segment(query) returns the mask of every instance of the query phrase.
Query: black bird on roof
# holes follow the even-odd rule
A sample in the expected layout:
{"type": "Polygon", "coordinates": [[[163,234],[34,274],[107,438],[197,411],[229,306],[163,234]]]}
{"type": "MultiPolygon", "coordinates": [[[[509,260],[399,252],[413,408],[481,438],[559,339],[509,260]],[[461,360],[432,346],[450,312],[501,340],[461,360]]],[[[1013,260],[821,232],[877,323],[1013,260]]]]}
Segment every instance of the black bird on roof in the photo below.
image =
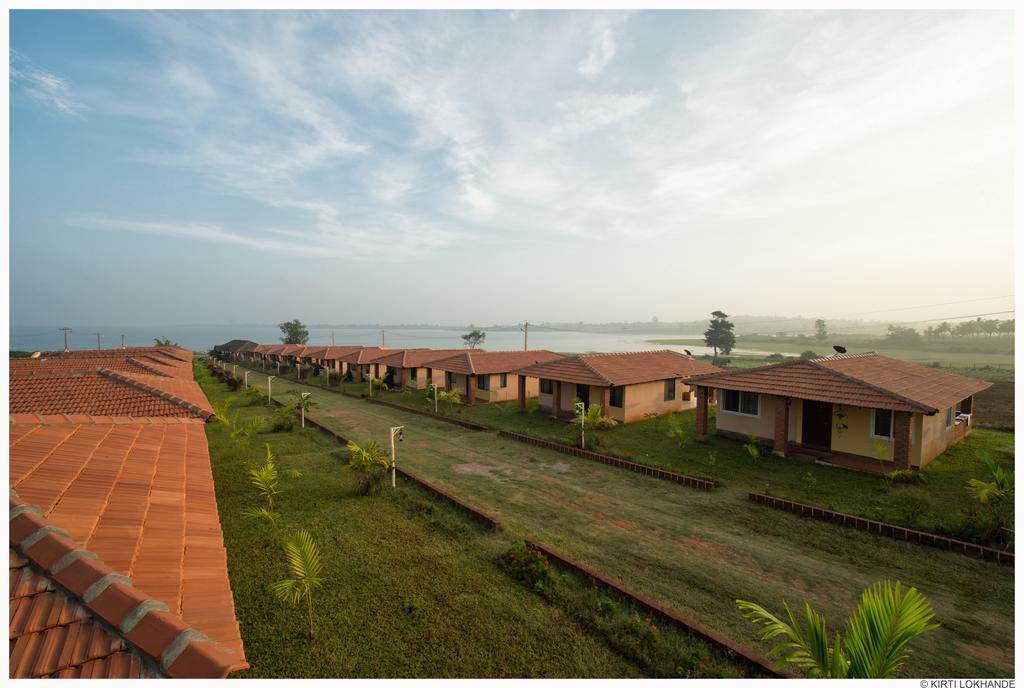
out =
{"type": "Polygon", "coordinates": [[[692,354],[690,350],[686,349],[684,349],[685,354],[688,356],[692,356],[692,354]]]}
{"type": "Polygon", "coordinates": [[[845,347],[838,345],[834,345],[833,348],[838,354],[843,354],[847,353],[847,349],[845,347]]]}

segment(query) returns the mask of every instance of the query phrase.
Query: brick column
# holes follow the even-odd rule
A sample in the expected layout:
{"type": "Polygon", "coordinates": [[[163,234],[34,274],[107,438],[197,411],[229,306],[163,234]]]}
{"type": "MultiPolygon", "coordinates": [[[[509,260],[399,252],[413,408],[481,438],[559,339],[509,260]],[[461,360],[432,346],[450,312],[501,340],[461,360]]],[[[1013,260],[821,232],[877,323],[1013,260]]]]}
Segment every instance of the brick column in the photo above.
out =
{"type": "Polygon", "coordinates": [[[703,440],[707,439],[708,427],[708,412],[709,388],[701,386],[697,386],[696,390],[696,440],[703,440]]]}
{"type": "Polygon", "coordinates": [[[600,405],[601,403],[601,412],[602,416],[608,416],[610,411],[610,397],[611,387],[605,387],[601,389],[600,405]]]}
{"type": "Polygon", "coordinates": [[[517,375],[518,402],[518,406],[521,411],[525,411],[526,405],[526,377],[523,375],[517,375]]]}
{"type": "Polygon", "coordinates": [[[472,405],[475,403],[475,398],[477,386],[477,380],[475,375],[470,374],[466,376],[466,384],[467,394],[466,405],[472,405]]]}
{"type": "Polygon", "coordinates": [[[788,438],[789,414],[791,399],[787,397],[772,397],[775,402],[774,431],[774,454],[783,457],[787,456],[788,438]]]}
{"type": "Polygon", "coordinates": [[[559,417],[561,401],[561,381],[552,381],[553,388],[552,391],[552,409],[551,411],[552,417],[558,419],[559,417]]]}
{"type": "Polygon", "coordinates": [[[910,469],[911,424],[912,415],[908,412],[898,411],[894,413],[894,420],[893,459],[896,470],[910,469]]]}

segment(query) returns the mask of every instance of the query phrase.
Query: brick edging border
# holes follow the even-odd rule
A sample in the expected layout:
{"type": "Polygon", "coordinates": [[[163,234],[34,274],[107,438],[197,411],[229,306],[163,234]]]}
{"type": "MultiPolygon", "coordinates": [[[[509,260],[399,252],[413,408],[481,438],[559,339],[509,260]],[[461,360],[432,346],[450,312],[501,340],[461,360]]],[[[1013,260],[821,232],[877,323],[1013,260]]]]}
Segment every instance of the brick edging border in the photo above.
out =
{"type": "Polygon", "coordinates": [[[499,430],[497,435],[536,446],[583,458],[594,460],[609,465],[656,478],[685,485],[697,489],[709,491],[718,487],[716,482],[702,479],[691,476],[590,451],[547,440],[505,430],[499,430]]]}
{"type": "Polygon", "coordinates": [[[594,581],[598,584],[631,601],[646,611],[663,619],[683,630],[699,637],[719,648],[735,655],[769,676],[776,678],[791,678],[795,675],[774,667],[770,661],[736,645],[727,639],[699,623],[667,609],[641,595],[626,588],[619,583],[560,553],[532,538],[526,538],[527,543],[532,547],[539,550],[562,566],[594,581]]]}
{"type": "Polygon", "coordinates": [[[940,548],[973,556],[1014,567],[1014,553],[988,547],[924,531],[920,531],[889,523],[869,519],[777,497],[758,493],[748,493],[748,500],[772,508],[798,514],[818,520],[829,522],[891,538],[940,548]]]}
{"type": "Polygon", "coordinates": [[[467,421],[465,421],[404,405],[364,396],[363,399],[368,402],[385,406],[391,408],[406,411],[456,425],[476,431],[483,431],[489,429],[484,426],[467,421]]]}

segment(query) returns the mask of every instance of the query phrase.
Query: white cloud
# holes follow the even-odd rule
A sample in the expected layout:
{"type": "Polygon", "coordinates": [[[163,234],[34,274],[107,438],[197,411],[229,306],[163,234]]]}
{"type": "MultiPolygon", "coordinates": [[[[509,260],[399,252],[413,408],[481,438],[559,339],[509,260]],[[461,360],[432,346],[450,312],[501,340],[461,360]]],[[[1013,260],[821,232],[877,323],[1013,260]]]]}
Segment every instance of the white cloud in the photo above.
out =
{"type": "Polygon", "coordinates": [[[70,84],[63,78],[40,68],[26,57],[15,50],[10,50],[10,80],[13,85],[17,85],[29,97],[54,108],[66,115],[78,116],[85,109],[72,91],[70,84]]]}
{"type": "Polygon", "coordinates": [[[591,41],[586,55],[578,66],[579,73],[588,78],[593,78],[600,74],[611,62],[615,58],[617,47],[615,32],[615,26],[605,20],[604,15],[596,15],[596,19],[593,24],[591,41]]]}

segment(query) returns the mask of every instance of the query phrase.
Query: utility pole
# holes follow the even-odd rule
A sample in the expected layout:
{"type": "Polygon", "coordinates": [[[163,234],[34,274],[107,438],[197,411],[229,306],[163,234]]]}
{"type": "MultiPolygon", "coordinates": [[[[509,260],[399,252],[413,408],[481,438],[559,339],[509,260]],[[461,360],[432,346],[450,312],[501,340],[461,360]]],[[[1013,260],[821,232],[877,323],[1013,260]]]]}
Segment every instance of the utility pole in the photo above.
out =
{"type": "Polygon", "coordinates": [[[68,339],[68,333],[72,331],[71,328],[65,327],[63,328],[59,328],[63,331],[64,337],[64,352],[69,352],[68,339]]]}
{"type": "Polygon", "coordinates": [[[101,349],[101,339],[102,333],[98,332],[97,333],[93,333],[96,335],[97,339],[97,350],[101,349]]]}
{"type": "Polygon", "coordinates": [[[121,334],[121,346],[122,350],[126,348],[125,345],[125,334],[121,334]]]}
{"type": "Polygon", "coordinates": [[[528,350],[528,329],[529,325],[528,321],[524,321],[524,325],[520,328],[524,335],[524,350],[528,350]]]}

